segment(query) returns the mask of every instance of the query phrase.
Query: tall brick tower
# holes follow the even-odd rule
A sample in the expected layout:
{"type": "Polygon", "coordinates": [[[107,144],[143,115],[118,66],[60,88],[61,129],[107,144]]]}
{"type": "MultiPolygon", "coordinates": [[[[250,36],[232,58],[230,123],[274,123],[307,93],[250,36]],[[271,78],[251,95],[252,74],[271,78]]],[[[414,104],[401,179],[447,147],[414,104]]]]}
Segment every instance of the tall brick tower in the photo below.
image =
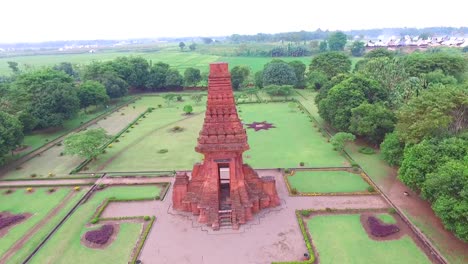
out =
{"type": "Polygon", "coordinates": [[[279,206],[279,200],[276,190],[274,177],[264,177],[260,178],[252,168],[243,162],[242,153],[249,149],[246,132],[238,117],[231,84],[231,79],[227,63],[212,63],[210,67],[208,86],[208,96],[207,107],[203,127],[198,138],[198,143],[195,150],[204,155],[203,163],[195,163],[190,180],[186,173],[177,174],[174,185],[173,194],[173,207],[177,210],[187,211],[199,216],[197,221],[212,226],[213,230],[217,230],[222,226],[231,226],[236,230],[240,225],[253,218],[253,214],[264,208],[279,206]]]}

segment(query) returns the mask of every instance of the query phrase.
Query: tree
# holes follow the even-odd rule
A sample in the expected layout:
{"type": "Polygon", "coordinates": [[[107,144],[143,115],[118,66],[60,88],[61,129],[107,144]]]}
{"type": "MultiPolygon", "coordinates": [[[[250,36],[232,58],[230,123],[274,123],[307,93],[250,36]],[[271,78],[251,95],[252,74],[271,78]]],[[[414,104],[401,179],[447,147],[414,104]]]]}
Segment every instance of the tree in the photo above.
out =
{"type": "Polygon", "coordinates": [[[250,74],[250,69],[246,66],[236,66],[231,69],[231,80],[233,88],[233,89],[238,90],[243,84],[247,79],[250,74]]]}
{"type": "Polygon", "coordinates": [[[150,87],[158,90],[163,88],[166,84],[166,77],[168,73],[169,69],[170,66],[165,63],[159,62],[151,66],[147,80],[147,84],[146,82],[147,87],[150,87]]]}
{"type": "Polygon", "coordinates": [[[284,96],[285,98],[286,99],[292,94],[294,90],[292,86],[290,85],[268,85],[270,86],[266,86],[264,89],[267,94],[272,97],[275,96],[284,96]]]}
{"type": "Polygon", "coordinates": [[[367,78],[361,75],[352,75],[329,90],[326,97],[319,102],[318,108],[320,116],[331,124],[335,128],[342,131],[348,131],[352,114],[352,109],[360,105],[365,102],[372,104],[378,102],[387,100],[387,94],[376,81],[367,78]]]}
{"type": "Polygon", "coordinates": [[[192,100],[198,105],[200,103],[203,96],[202,94],[193,94],[191,97],[192,100]]]}
{"type": "Polygon", "coordinates": [[[328,82],[328,78],[327,77],[323,72],[317,71],[309,71],[307,75],[307,81],[309,85],[312,89],[319,90],[328,82]]]}
{"type": "Polygon", "coordinates": [[[190,105],[185,105],[183,108],[184,113],[187,115],[193,114],[192,113],[193,111],[193,107],[190,105]]]}
{"type": "Polygon", "coordinates": [[[165,94],[161,96],[163,97],[162,98],[166,101],[167,106],[170,106],[171,103],[176,100],[177,95],[175,94],[165,94]]]}
{"type": "Polygon", "coordinates": [[[263,71],[261,70],[257,72],[256,71],[254,78],[255,86],[259,88],[263,88],[263,71]]]}
{"type": "Polygon", "coordinates": [[[438,167],[436,171],[426,175],[426,180],[423,184],[422,191],[422,196],[432,202],[432,207],[437,216],[441,219],[446,229],[453,231],[457,237],[464,241],[468,241],[468,219],[465,217],[468,209],[468,201],[466,191],[468,188],[468,159],[466,156],[464,160],[450,160],[438,167]]]}
{"type": "Polygon", "coordinates": [[[184,42],[179,42],[179,47],[181,50],[182,52],[185,47],[186,46],[184,42]]]}
{"type": "Polygon", "coordinates": [[[352,43],[351,50],[351,54],[356,57],[360,57],[364,55],[365,50],[365,46],[364,42],[360,41],[355,41],[352,43]]]}
{"type": "Polygon", "coordinates": [[[213,41],[213,39],[212,38],[204,37],[202,38],[201,38],[204,44],[208,44],[207,45],[212,43],[213,41]]]}
{"type": "Polygon", "coordinates": [[[351,61],[348,56],[343,53],[339,52],[327,52],[318,55],[312,59],[311,63],[309,66],[309,71],[315,71],[322,72],[326,75],[329,80],[338,74],[347,73],[351,70],[351,61]]]}
{"type": "Polygon", "coordinates": [[[443,52],[436,53],[413,53],[408,55],[403,58],[403,62],[406,69],[410,76],[419,77],[423,74],[429,73],[439,69],[447,76],[454,76],[459,81],[463,80],[463,75],[467,68],[467,64],[464,57],[460,54],[455,54],[443,52]]]}
{"type": "Polygon", "coordinates": [[[11,151],[17,148],[22,142],[24,137],[23,132],[23,128],[21,124],[18,119],[11,115],[0,110],[0,165],[4,163],[4,155],[8,154],[11,151]]]}
{"type": "Polygon", "coordinates": [[[292,85],[296,84],[297,80],[294,70],[290,65],[282,61],[271,61],[273,62],[266,64],[263,73],[263,86],[274,85],[292,85]]]}
{"type": "Polygon", "coordinates": [[[250,101],[252,101],[254,96],[258,96],[257,95],[259,91],[259,89],[257,88],[247,88],[242,90],[245,95],[248,96],[250,101]]]}
{"type": "Polygon", "coordinates": [[[191,51],[195,51],[196,49],[196,44],[195,43],[191,43],[189,46],[189,48],[191,51]]]}
{"type": "Polygon", "coordinates": [[[344,132],[338,132],[330,138],[330,141],[332,145],[333,145],[335,149],[341,152],[344,150],[346,143],[351,142],[352,142],[355,140],[355,136],[353,134],[344,132]]]}
{"type": "Polygon", "coordinates": [[[73,65],[69,62],[62,62],[59,64],[54,66],[53,69],[57,71],[62,71],[74,78],[76,79],[78,77],[78,73],[74,70],[73,65]]]}
{"type": "Polygon", "coordinates": [[[351,110],[351,119],[350,124],[349,131],[356,135],[366,137],[371,142],[377,144],[381,142],[387,133],[393,131],[396,122],[396,118],[394,113],[379,103],[375,104],[370,104],[366,102],[351,110]]]}
{"type": "Polygon", "coordinates": [[[324,53],[322,52],[327,52],[328,50],[328,44],[326,40],[322,41],[321,41],[319,45],[319,52],[324,53]]]}
{"type": "Polygon", "coordinates": [[[27,111],[37,120],[37,124],[36,128],[45,128],[57,126],[61,126],[65,119],[70,118],[78,112],[79,108],[79,101],[73,79],[68,75],[60,71],[55,71],[49,68],[45,68],[37,71],[28,72],[20,75],[18,77],[12,85],[13,89],[24,94],[24,101],[26,101],[27,111]]]}
{"type": "Polygon", "coordinates": [[[331,33],[328,38],[328,44],[330,51],[343,51],[347,41],[347,36],[343,32],[337,31],[338,32],[331,33]]]}
{"type": "Polygon", "coordinates": [[[296,78],[296,82],[294,85],[295,88],[304,88],[306,85],[305,78],[305,74],[306,66],[303,62],[296,60],[288,63],[293,69],[295,73],[296,78]]]}
{"type": "Polygon", "coordinates": [[[406,72],[405,69],[400,60],[390,59],[387,57],[378,57],[367,60],[365,64],[359,68],[358,72],[362,73],[367,76],[379,82],[382,87],[389,92],[390,100],[390,105],[394,108],[398,108],[408,100],[414,93],[413,87],[409,80],[409,76],[406,72]]]}
{"type": "Polygon", "coordinates": [[[186,86],[196,86],[201,79],[201,74],[199,69],[188,67],[184,72],[184,81],[186,86]]]}
{"type": "Polygon", "coordinates": [[[398,113],[398,122],[396,127],[402,139],[407,143],[415,143],[419,142],[424,138],[429,138],[447,134],[456,134],[465,130],[468,126],[468,118],[466,114],[468,111],[468,88],[464,86],[460,87],[454,86],[437,87],[424,91],[417,97],[412,98],[407,105],[403,106],[398,113]]]}
{"type": "Polygon", "coordinates": [[[65,149],[64,153],[68,155],[76,155],[88,159],[96,159],[97,156],[102,153],[101,147],[111,138],[107,135],[105,130],[101,128],[96,129],[88,129],[84,131],[72,134],[63,140],[65,149]]]}
{"type": "Polygon", "coordinates": [[[395,166],[400,166],[403,158],[404,149],[405,145],[399,138],[397,132],[393,131],[395,132],[387,133],[383,141],[380,146],[381,152],[385,161],[387,161],[390,165],[395,166]]]}
{"type": "Polygon", "coordinates": [[[18,74],[20,72],[19,67],[17,62],[11,61],[7,61],[8,66],[12,71],[14,74],[18,74]]]}
{"type": "Polygon", "coordinates": [[[386,48],[376,48],[378,49],[374,49],[365,54],[365,58],[369,59],[376,58],[380,58],[384,57],[389,59],[393,59],[395,56],[395,52],[387,50],[386,48]]]}
{"type": "Polygon", "coordinates": [[[103,84],[106,90],[107,95],[111,98],[118,98],[123,96],[127,94],[128,92],[128,83],[117,75],[116,73],[112,72],[107,72],[95,79],[95,80],[103,84]]]}
{"type": "Polygon", "coordinates": [[[100,83],[96,81],[86,81],[78,87],[77,93],[82,109],[92,105],[106,104],[109,100],[109,97],[106,92],[106,88],[100,83]]]}
{"type": "Polygon", "coordinates": [[[182,87],[184,79],[183,78],[179,71],[175,69],[169,69],[167,72],[165,82],[165,86],[170,88],[175,87],[182,87]]]}
{"type": "Polygon", "coordinates": [[[145,88],[147,81],[149,73],[149,65],[145,58],[139,57],[118,57],[112,61],[111,65],[115,72],[132,87],[139,88],[145,88]]]}
{"type": "Polygon", "coordinates": [[[403,161],[399,170],[399,179],[409,187],[414,190],[421,190],[426,179],[426,176],[436,171],[439,166],[450,160],[462,160],[468,153],[468,139],[460,137],[451,137],[443,139],[426,139],[417,144],[407,146],[404,151],[403,161]]]}

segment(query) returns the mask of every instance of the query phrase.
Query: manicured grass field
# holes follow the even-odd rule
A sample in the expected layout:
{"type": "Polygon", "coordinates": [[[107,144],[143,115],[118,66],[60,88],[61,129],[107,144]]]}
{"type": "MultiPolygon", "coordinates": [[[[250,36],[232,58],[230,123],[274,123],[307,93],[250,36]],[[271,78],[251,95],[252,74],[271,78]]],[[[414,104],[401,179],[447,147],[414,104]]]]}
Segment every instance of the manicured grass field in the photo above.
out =
{"type": "Polygon", "coordinates": [[[91,249],[81,244],[80,239],[83,234],[92,228],[86,225],[100,204],[107,198],[114,197],[117,199],[150,199],[160,195],[161,190],[159,186],[134,186],[108,187],[100,191],[95,192],[93,196],[85,203],[80,206],[77,210],[50,239],[32,260],[31,263],[126,263],[130,258],[131,253],[142,231],[143,224],[135,222],[121,223],[119,232],[116,238],[110,246],[104,249],[91,249]]]}
{"type": "Polygon", "coordinates": [[[85,193],[84,190],[72,197],[62,209],[53,217],[34,235],[30,238],[28,240],[23,246],[20,251],[13,255],[9,262],[13,263],[21,263],[28,255],[32,253],[35,248],[42,242],[47,235],[65,216],[72,208],[82,197],[85,193]]]}
{"type": "Polygon", "coordinates": [[[314,216],[307,221],[307,225],[314,244],[319,254],[320,263],[325,264],[329,263],[333,264],[338,263],[356,264],[379,263],[383,264],[398,263],[416,263],[420,264],[427,263],[431,263],[425,254],[421,251],[410,237],[406,235],[397,240],[377,241],[370,239],[361,224],[359,214],[344,214],[342,215],[322,215],[314,216]]]}
{"type": "Polygon", "coordinates": [[[296,109],[292,112],[287,103],[268,103],[266,104],[245,104],[237,106],[241,111],[240,115],[244,124],[266,121],[273,124],[276,128],[265,130],[254,131],[253,129],[247,129],[250,150],[244,153],[244,162],[249,164],[256,168],[284,168],[299,167],[299,162],[304,162],[306,167],[317,167],[340,166],[349,165],[345,158],[335,151],[330,143],[314,128],[307,115],[296,109]]]}
{"type": "MultiPolygon", "coordinates": [[[[16,190],[12,193],[7,195],[3,194],[7,189],[0,189],[0,212],[7,211],[14,214],[29,213],[33,215],[31,217],[9,229],[8,233],[0,239],[0,256],[4,254],[13,244],[21,238],[39,222],[69,194],[73,190],[69,187],[59,188],[54,192],[52,193],[48,193],[48,188],[34,188],[34,192],[30,193],[26,192],[25,188],[16,190]]],[[[37,237],[42,238],[45,234],[47,228],[45,228],[36,236],[34,241],[30,241],[27,246],[21,249],[17,254],[23,256],[30,252],[32,246],[37,245],[37,237]]],[[[51,226],[47,226],[49,231],[50,231],[51,226]]],[[[14,264],[18,262],[10,262],[14,264]]]]}
{"type": "Polygon", "coordinates": [[[137,101],[135,105],[148,107],[153,106],[157,107],[153,112],[146,114],[146,118],[142,118],[137,122],[139,123],[119,137],[119,142],[113,142],[111,148],[106,148],[106,153],[99,156],[97,160],[88,165],[90,171],[149,171],[160,170],[191,169],[194,163],[200,161],[202,156],[194,151],[197,142],[197,138],[203,122],[205,106],[203,102],[197,105],[187,97],[183,97],[185,102],[174,102],[168,107],[161,97],[149,96],[137,101]],[[193,105],[194,113],[188,116],[183,114],[182,107],[187,104],[193,105]],[[176,126],[183,128],[183,132],[171,132],[171,129],[176,126]],[[157,153],[162,149],[168,149],[167,153],[157,153]],[[158,103],[162,105],[162,108],[157,108],[158,103]]]}
{"type": "Polygon", "coordinates": [[[291,188],[295,188],[300,193],[328,193],[351,192],[361,192],[366,191],[366,189],[369,185],[362,178],[359,174],[356,174],[345,171],[296,171],[293,176],[287,176],[287,180],[289,181],[291,188]]]}

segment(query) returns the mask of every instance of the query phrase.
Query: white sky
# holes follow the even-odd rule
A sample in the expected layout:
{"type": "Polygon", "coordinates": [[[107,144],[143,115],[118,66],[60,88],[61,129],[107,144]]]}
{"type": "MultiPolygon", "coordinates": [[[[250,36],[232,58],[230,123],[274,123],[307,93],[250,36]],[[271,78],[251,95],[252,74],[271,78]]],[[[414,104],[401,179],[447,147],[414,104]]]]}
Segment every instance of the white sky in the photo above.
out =
{"type": "Polygon", "coordinates": [[[303,30],[310,31],[317,29],[341,30],[371,28],[392,27],[468,26],[467,3],[461,0],[390,0],[386,1],[380,0],[281,0],[233,0],[227,1],[217,0],[54,0],[0,0],[0,43],[7,42],[88,39],[117,39],[147,37],[202,36],[219,36],[237,33],[241,34],[272,33],[303,30]]]}

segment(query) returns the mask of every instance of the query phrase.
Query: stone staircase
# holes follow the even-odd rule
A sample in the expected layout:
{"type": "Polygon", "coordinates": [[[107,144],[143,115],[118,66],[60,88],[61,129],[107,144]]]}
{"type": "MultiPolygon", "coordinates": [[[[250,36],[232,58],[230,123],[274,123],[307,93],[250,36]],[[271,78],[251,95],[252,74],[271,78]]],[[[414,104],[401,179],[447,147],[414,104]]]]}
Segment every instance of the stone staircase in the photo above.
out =
{"type": "Polygon", "coordinates": [[[232,210],[228,209],[230,210],[219,210],[219,218],[220,228],[226,229],[229,228],[229,229],[232,228],[232,210]]]}

